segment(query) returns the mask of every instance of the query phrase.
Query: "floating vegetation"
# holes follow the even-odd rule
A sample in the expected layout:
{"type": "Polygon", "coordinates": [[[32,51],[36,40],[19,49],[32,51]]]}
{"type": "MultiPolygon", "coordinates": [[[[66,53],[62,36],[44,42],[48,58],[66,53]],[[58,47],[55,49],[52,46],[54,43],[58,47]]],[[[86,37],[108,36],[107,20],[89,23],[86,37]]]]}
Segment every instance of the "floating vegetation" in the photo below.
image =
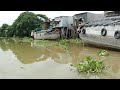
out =
{"type": "Polygon", "coordinates": [[[52,47],[64,49],[67,54],[70,54],[69,44],[72,43],[77,44],[81,44],[81,40],[79,39],[66,39],[52,40],[38,40],[31,38],[26,37],[22,38],[18,38],[16,37],[14,38],[15,37],[11,38],[10,39],[16,42],[22,42],[27,43],[31,43],[34,45],[32,46],[43,47],[52,47]]]}
{"type": "Polygon", "coordinates": [[[100,50],[98,53],[99,56],[108,56],[110,54],[105,50],[100,50]]]}
{"type": "Polygon", "coordinates": [[[62,40],[58,40],[56,44],[57,47],[65,49],[65,52],[68,54],[70,54],[70,52],[69,49],[70,51],[69,47],[70,43],[79,44],[81,44],[81,40],[79,39],[60,39],[62,40]]]}
{"type": "Polygon", "coordinates": [[[81,42],[82,44],[81,39],[75,38],[77,39],[70,39],[71,44],[72,43],[81,44],[81,42]]]}
{"type": "MultiPolygon", "coordinates": [[[[82,72],[89,73],[93,74],[100,73],[105,69],[107,68],[104,64],[103,60],[99,58],[98,60],[93,59],[91,56],[87,56],[86,58],[85,56],[85,60],[80,62],[77,66],[77,69],[79,73],[82,72]]],[[[107,51],[105,50],[101,50],[98,55],[101,56],[108,56],[109,55],[107,51]],[[104,54],[103,55],[103,53],[104,53],[104,54]]]]}
{"type": "Polygon", "coordinates": [[[81,44],[81,40],[79,39],[62,39],[57,41],[59,42],[56,44],[56,45],[60,47],[67,48],[68,47],[70,43],[81,44]]]}
{"type": "Polygon", "coordinates": [[[68,48],[69,44],[69,43],[73,43],[80,44],[81,42],[81,40],[79,39],[61,39],[53,41],[54,40],[34,40],[31,38],[22,38],[21,40],[24,42],[35,42],[35,43],[39,45],[37,46],[44,46],[42,47],[51,46],[57,47],[55,46],[60,47],[66,49],[68,48]]]}
{"type": "Polygon", "coordinates": [[[55,41],[43,40],[35,40],[33,41],[37,46],[44,47],[48,47],[53,46],[57,43],[55,41]]]}
{"type": "Polygon", "coordinates": [[[24,37],[26,38],[21,38],[21,41],[24,42],[32,42],[34,40],[32,38],[24,37]]]}
{"type": "Polygon", "coordinates": [[[56,44],[56,46],[62,48],[67,49],[68,47],[68,40],[64,39],[60,40],[58,40],[56,44]]]}

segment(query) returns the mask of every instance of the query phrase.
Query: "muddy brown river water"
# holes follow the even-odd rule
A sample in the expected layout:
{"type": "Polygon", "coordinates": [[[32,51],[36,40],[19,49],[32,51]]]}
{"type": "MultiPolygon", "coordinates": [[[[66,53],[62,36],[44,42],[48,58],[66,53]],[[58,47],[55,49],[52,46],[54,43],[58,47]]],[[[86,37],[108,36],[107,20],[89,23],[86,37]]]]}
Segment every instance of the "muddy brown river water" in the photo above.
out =
{"type": "Polygon", "coordinates": [[[70,54],[66,53],[64,49],[51,47],[38,47],[32,42],[27,42],[29,43],[24,42],[20,42],[16,40],[6,39],[0,39],[0,78],[3,79],[17,79],[15,78],[20,79],[120,79],[120,52],[117,51],[107,50],[108,51],[110,55],[109,56],[104,58],[104,61],[107,66],[110,66],[110,68],[106,70],[104,70],[104,72],[98,75],[91,75],[79,74],[76,69],[76,68],[70,66],[70,62],[71,63],[74,65],[76,65],[77,64],[87,56],[89,55],[93,57],[97,58],[97,52],[102,49],[89,46],[88,45],[83,47],[82,45],[70,44],[69,45],[69,50],[70,54]]]}

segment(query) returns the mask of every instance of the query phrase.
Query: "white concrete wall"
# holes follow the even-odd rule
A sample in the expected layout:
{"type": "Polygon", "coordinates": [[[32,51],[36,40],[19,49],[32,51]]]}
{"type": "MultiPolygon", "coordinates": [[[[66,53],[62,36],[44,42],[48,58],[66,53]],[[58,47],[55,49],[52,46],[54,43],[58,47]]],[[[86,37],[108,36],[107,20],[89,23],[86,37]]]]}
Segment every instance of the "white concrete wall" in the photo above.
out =
{"type": "Polygon", "coordinates": [[[120,30],[120,25],[116,25],[114,26],[108,25],[110,26],[100,26],[92,27],[94,26],[90,27],[87,27],[86,30],[86,34],[99,35],[101,35],[101,31],[104,27],[107,31],[107,36],[112,36],[113,38],[115,31],[120,30]]]}

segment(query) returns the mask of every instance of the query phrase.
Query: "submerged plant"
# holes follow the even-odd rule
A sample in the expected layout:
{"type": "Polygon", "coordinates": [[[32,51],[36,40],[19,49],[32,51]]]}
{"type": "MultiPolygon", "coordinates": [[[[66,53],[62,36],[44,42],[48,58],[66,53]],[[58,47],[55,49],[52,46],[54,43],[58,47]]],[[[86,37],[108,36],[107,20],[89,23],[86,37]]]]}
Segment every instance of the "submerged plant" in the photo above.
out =
{"type": "MultiPolygon", "coordinates": [[[[77,66],[78,73],[79,72],[92,73],[92,74],[95,73],[99,73],[103,71],[105,68],[106,70],[106,66],[104,64],[103,60],[99,58],[98,60],[93,59],[91,56],[87,56],[84,61],[81,61],[77,66]]],[[[99,52],[99,56],[108,56],[109,55],[107,51],[103,50],[99,52]]]]}

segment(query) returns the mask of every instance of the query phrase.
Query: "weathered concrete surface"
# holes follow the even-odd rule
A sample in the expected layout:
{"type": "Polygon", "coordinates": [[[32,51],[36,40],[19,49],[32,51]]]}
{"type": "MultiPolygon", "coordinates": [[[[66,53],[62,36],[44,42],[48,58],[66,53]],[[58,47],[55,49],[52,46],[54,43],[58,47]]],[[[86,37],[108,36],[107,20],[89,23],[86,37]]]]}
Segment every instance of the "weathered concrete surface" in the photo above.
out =
{"type": "Polygon", "coordinates": [[[93,26],[102,26],[115,25],[120,25],[120,16],[113,16],[115,17],[110,17],[104,18],[100,20],[95,20],[88,23],[87,24],[86,26],[88,27],[93,26]]]}
{"type": "Polygon", "coordinates": [[[95,45],[104,47],[108,47],[118,49],[120,49],[120,39],[116,39],[114,36],[114,35],[116,31],[120,31],[120,16],[116,16],[112,17],[108,17],[100,20],[92,21],[86,24],[85,29],[86,29],[86,33],[84,34],[80,34],[81,39],[87,43],[95,45]],[[101,33],[101,31],[104,27],[107,31],[107,32],[106,36],[102,36],[101,33]]]}

